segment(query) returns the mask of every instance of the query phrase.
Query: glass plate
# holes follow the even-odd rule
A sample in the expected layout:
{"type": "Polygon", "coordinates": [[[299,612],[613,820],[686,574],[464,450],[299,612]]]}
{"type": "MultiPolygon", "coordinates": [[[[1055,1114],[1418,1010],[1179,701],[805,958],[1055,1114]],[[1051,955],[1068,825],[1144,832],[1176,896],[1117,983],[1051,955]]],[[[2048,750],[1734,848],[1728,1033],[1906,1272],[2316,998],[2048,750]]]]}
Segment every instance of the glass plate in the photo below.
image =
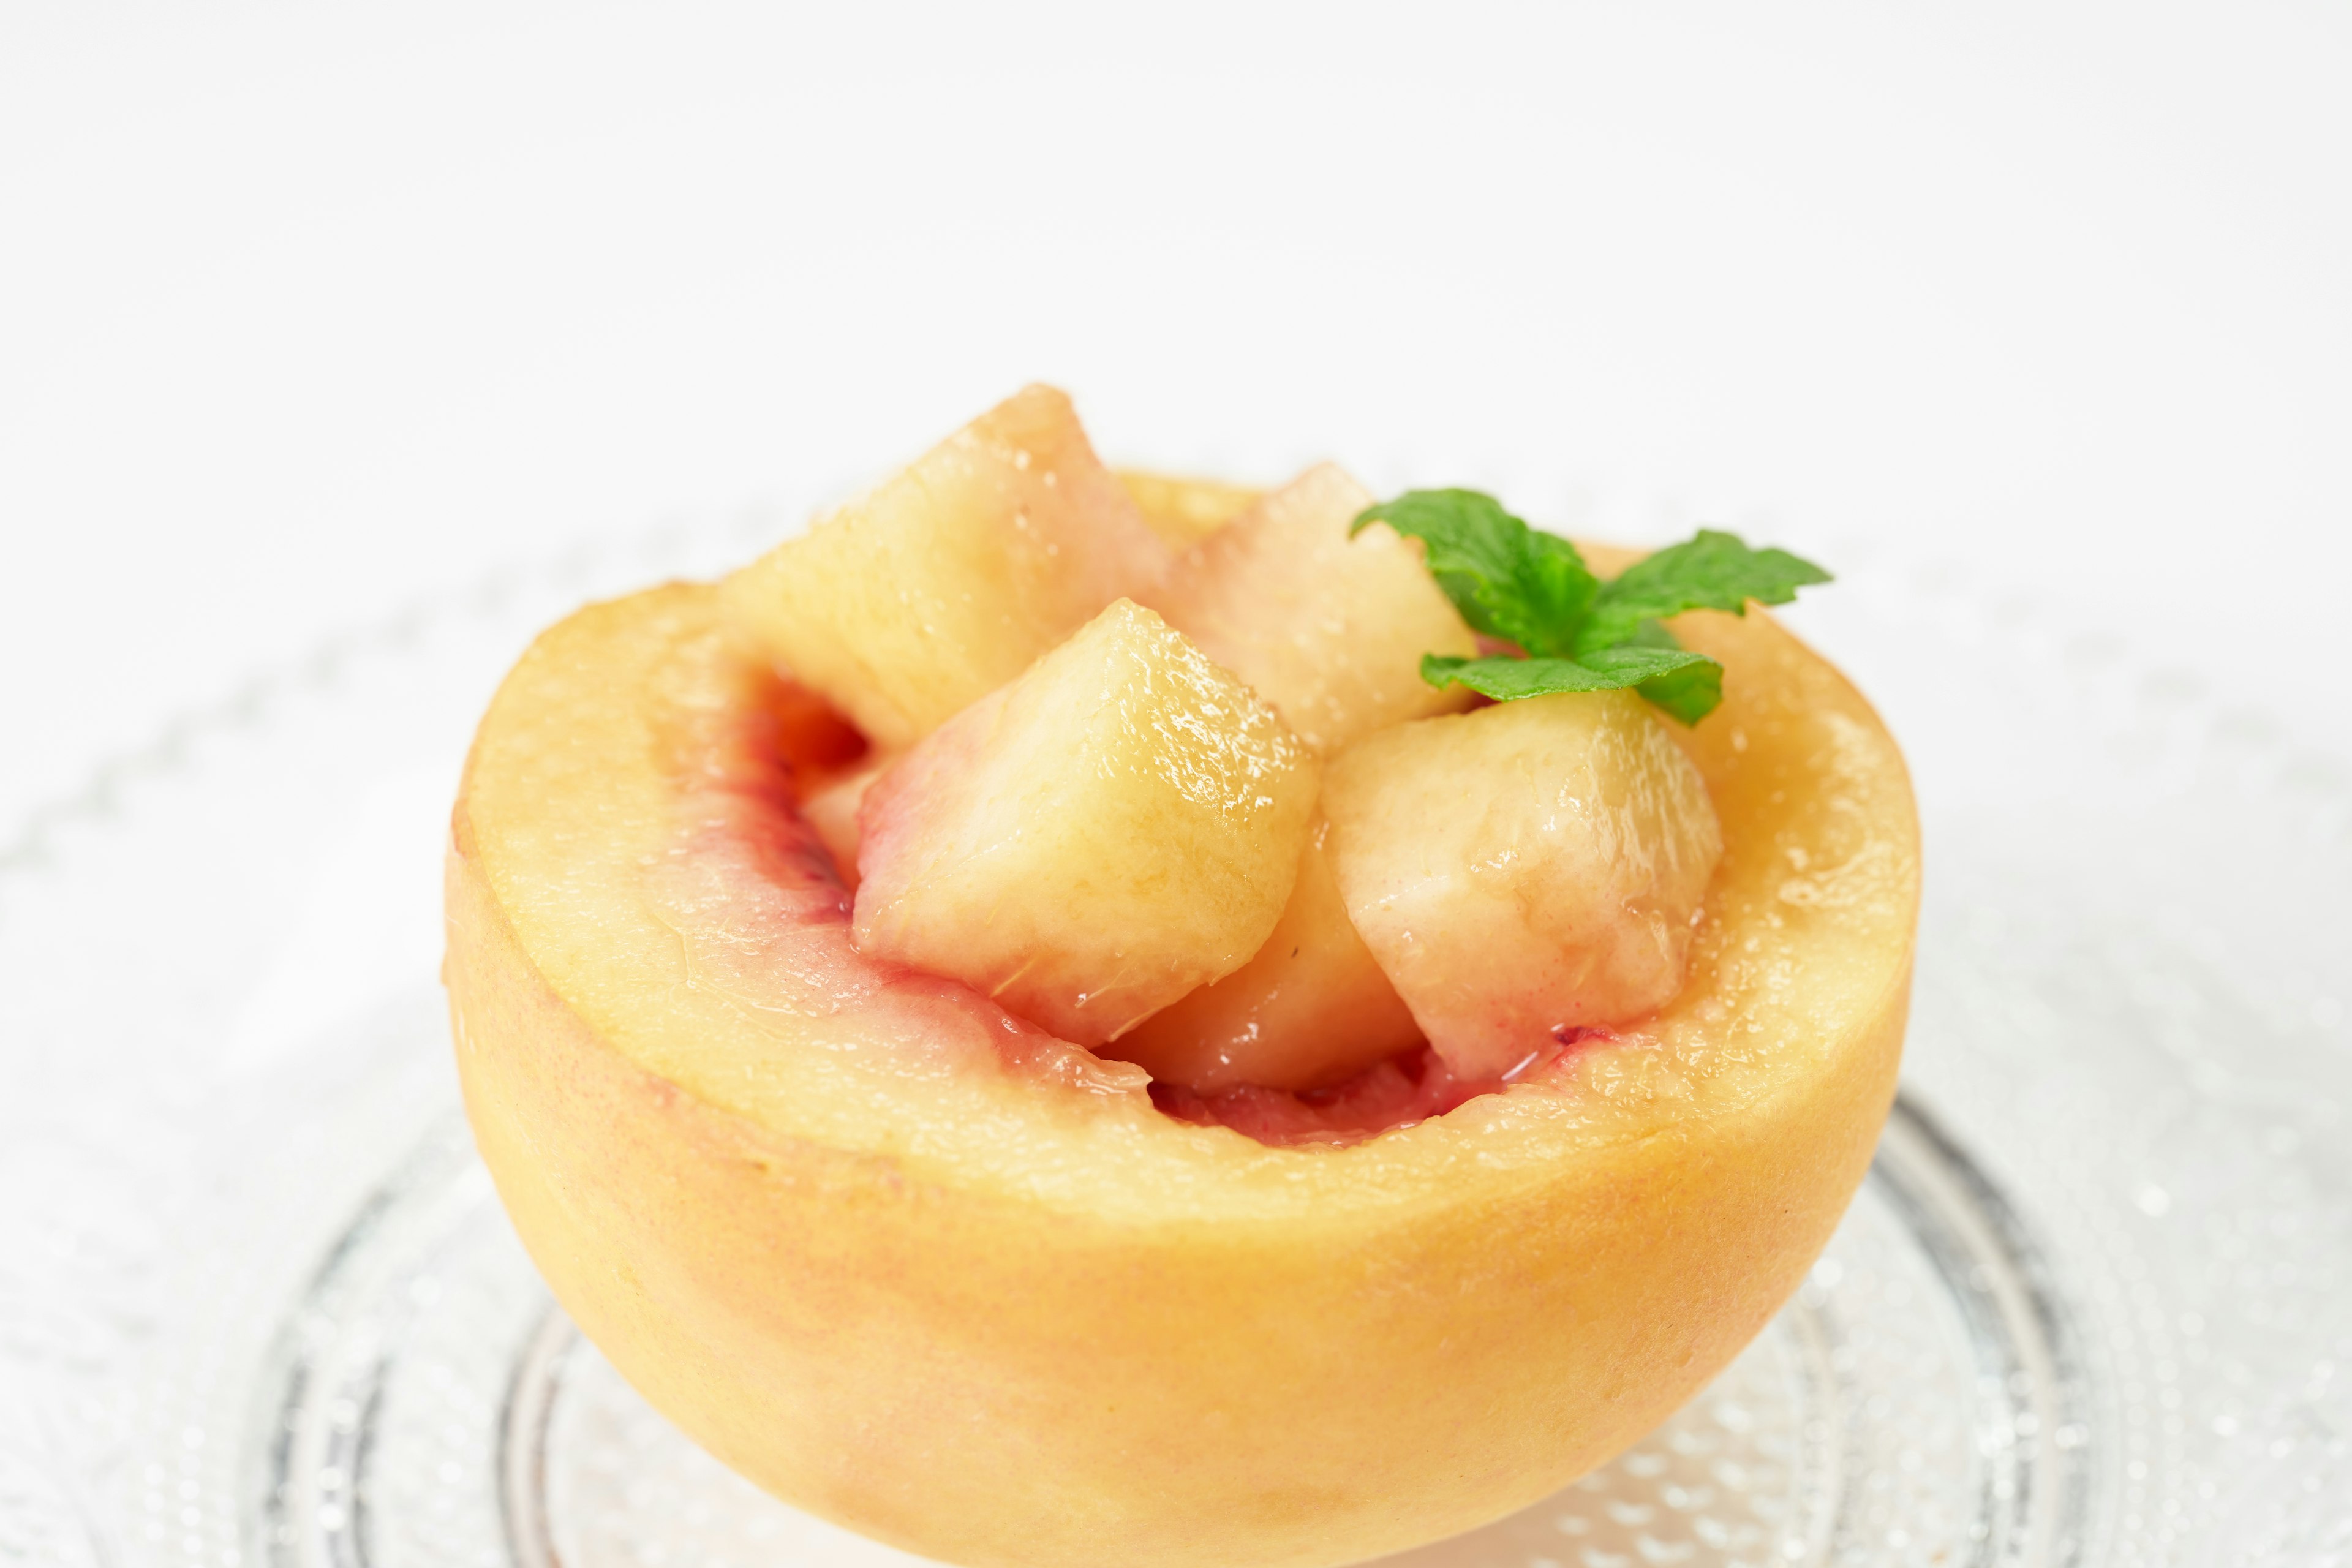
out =
{"type": "MultiPolygon", "coordinates": [[[[1795,1300],[1716,1384],[1628,1455],[1520,1516],[1391,1561],[1419,1568],[1632,1568],[1651,1564],[2227,1564],[2352,1563],[2352,1166],[2344,1134],[2352,785],[2184,679],[2145,669],[1996,594],[1853,542],[1827,546],[1843,582],[1793,617],[1882,704],[1920,781],[1930,865],[1905,1091],[1864,1191],[1795,1300]]],[[[642,1404],[556,1310],[506,1225],[457,1116],[435,963],[439,835],[471,722],[527,636],[585,597],[725,567],[783,530],[762,513],[677,526],[428,603],[268,677],[110,768],[0,853],[0,1562],[81,1564],[859,1565],[914,1561],[784,1508],[725,1472],[642,1404]]]]}

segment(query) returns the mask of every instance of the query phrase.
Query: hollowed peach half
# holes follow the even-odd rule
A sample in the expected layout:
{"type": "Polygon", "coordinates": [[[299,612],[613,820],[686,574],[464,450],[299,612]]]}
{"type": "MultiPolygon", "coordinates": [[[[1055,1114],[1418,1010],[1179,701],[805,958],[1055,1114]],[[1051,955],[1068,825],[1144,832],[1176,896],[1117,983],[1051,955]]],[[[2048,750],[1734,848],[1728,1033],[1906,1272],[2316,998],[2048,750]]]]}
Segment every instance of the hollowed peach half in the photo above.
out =
{"type": "Polygon", "coordinates": [[[730,649],[711,588],[674,585],[584,610],[542,636],[501,687],[479,731],[453,820],[446,969],[466,1099],[481,1151],[529,1250],[579,1325],[651,1402],[715,1455],[783,1499],[871,1535],[950,1563],[1046,1568],[1339,1564],[1449,1534],[1532,1502],[1631,1443],[1699,1387],[1760,1329],[1821,1248],[1863,1174],[1892,1094],[1906,1004],[1917,884],[1916,816],[1901,759],[1869,708],[1836,673],[1765,616],[1687,616],[1675,629],[1727,668],[1724,707],[1681,740],[1705,775],[1725,837],[1682,991],[1659,1013],[1585,1040],[1509,1088],[1349,1143],[1279,1147],[1155,1110],[1143,1071],[1051,1037],[964,985],[860,954],[832,858],[801,816],[776,733],[775,677],[730,649]]]}

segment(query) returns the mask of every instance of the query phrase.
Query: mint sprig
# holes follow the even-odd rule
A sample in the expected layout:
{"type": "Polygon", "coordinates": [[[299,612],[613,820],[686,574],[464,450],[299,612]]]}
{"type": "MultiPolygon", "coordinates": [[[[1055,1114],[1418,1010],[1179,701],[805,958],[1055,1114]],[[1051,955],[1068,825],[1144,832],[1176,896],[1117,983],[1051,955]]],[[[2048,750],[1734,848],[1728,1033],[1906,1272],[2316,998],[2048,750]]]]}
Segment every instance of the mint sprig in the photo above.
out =
{"type": "Polygon", "coordinates": [[[1501,701],[1562,692],[1632,689],[1683,723],[1694,724],[1721,702],[1721,664],[1681,647],[1661,620],[1702,607],[1743,615],[1746,603],[1787,604],[1800,587],[1832,581],[1822,569],[1779,548],[1753,549],[1731,533],[1704,529],[1692,539],[1653,553],[1610,582],[1599,580],[1569,541],[1532,528],[1482,492],[1458,489],[1414,490],[1360,512],[1350,535],[1377,521],[1423,542],[1427,568],[1472,630],[1523,649],[1527,658],[1423,656],[1420,673],[1433,686],[1464,685],[1501,701]]]}
{"type": "Polygon", "coordinates": [[[1571,647],[1554,633],[1582,624],[1601,585],[1570,541],[1532,529],[1483,492],[1457,489],[1415,490],[1365,510],[1352,521],[1350,537],[1376,520],[1423,542],[1427,567],[1472,630],[1517,645],[1532,658],[1570,657],[1571,647]]]}

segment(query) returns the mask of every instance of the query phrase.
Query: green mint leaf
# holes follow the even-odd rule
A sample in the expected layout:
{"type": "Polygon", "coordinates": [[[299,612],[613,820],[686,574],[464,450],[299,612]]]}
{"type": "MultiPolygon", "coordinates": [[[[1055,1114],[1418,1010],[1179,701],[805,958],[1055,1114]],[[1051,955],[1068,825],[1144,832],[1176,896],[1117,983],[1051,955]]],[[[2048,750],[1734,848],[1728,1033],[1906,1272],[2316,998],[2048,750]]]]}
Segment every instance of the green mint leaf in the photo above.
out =
{"type": "Polygon", "coordinates": [[[1500,701],[1566,692],[1581,692],[1634,688],[1685,723],[1696,721],[1720,700],[1721,666],[1704,656],[1684,651],[1655,648],[1620,647],[1598,652],[1588,659],[1495,657],[1466,658],[1425,654],[1421,668],[1423,679],[1433,686],[1464,685],[1500,701]],[[1665,701],[1652,694],[1654,686],[1665,695],[1665,701]]]}
{"type": "Polygon", "coordinates": [[[1535,530],[1508,512],[1493,498],[1477,491],[1454,489],[1409,491],[1394,500],[1367,509],[1352,521],[1351,536],[1375,521],[1423,542],[1426,563],[1433,576],[1473,630],[1516,644],[1536,658],[1569,656],[1575,635],[1601,586],[1569,541],[1535,530]]]}
{"type": "Polygon", "coordinates": [[[1637,689],[1645,700],[1685,726],[1695,725],[1721,704],[1723,691],[1724,667],[1711,659],[1702,659],[1691,665],[1643,681],[1637,689]]]}
{"type": "Polygon", "coordinates": [[[1646,700],[1685,725],[1695,724],[1721,703],[1724,668],[1712,658],[1688,652],[1675,652],[1628,644],[1588,653],[1582,662],[1616,673],[1639,675],[1633,683],[1646,700]]]}
{"type": "Polygon", "coordinates": [[[1459,683],[1499,701],[1560,693],[1621,689],[1626,683],[1570,659],[1503,657],[1461,658],[1424,654],[1420,668],[1423,680],[1438,688],[1459,683]]]}
{"type": "MultiPolygon", "coordinates": [[[[1696,659],[1687,665],[1645,679],[1637,689],[1647,700],[1687,726],[1696,723],[1714,710],[1721,701],[1723,672],[1721,666],[1712,659],[1696,659]]],[[[1622,648],[1681,649],[1682,645],[1673,633],[1656,620],[1642,621],[1622,648]]],[[[1606,658],[1605,653],[1588,656],[1597,662],[1606,658]]]]}
{"type": "Polygon", "coordinates": [[[1691,541],[1655,552],[1598,590],[1588,616],[1573,632],[1570,651],[1575,658],[1636,639],[1643,625],[1692,609],[1707,608],[1742,614],[1748,599],[1772,605],[1790,602],[1799,587],[1831,581],[1830,574],[1812,563],[1779,548],[1753,550],[1733,533],[1704,529],[1691,541]]]}
{"type": "Polygon", "coordinates": [[[1711,530],[1643,559],[1611,583],[1600,583],[1568,540],[1533,529],[1482,492],[1455,489],[1411,491],[1358,514],[1350,535],[1377,521],[1423,542],[1427,569],[1473,630],[1523,649],[1527,658],[1423,657],[1421,674],[1432,686],[1465,685],[1500,701],[1562,692],[1634,688],[1649,701],[1685,724],[1695,723],[1721,703],[1723,669],[1715,660],[1684,649],[1661,620],[1703,607],[1743,615],[1748,601],[1786,604],[1801,586],[1831,581],[1829,573],[1783,550],[1753,549],[1731,533],[1711,530]]]}

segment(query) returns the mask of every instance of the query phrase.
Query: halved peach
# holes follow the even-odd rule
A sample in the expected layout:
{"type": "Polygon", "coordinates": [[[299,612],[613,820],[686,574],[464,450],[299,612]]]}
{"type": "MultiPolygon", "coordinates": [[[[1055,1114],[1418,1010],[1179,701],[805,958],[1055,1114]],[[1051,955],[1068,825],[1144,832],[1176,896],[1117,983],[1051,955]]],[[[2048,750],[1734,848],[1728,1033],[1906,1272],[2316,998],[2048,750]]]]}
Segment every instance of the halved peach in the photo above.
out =
{"type": "Polygon", "coordinates": [[[730,651],[710,588],[675,585],[583,611],[541,637],[502,685],[479,730],[452,823],[446,972],[465,1094],[482,1154],[532,1256],[576,1321],[649,1400],[719,1458],[783,1498],[876,1537],[950,1563],[1045,1568],[1338,1564],[1443,1536],[1528,1504],[1627,1446],[1715,1373],[1766,1322],[1820,1250],[1864,1171],[1893,1090],[1908,990],[1918,870],[1913,800],[1896,748],[1853,689],[1767,617],[1685,616],[1676,632],[1727,667],[1725,705],[1684,740],[1712,793],[1726,843],[1681,991],[1664,1009],[1508,1088],[1347,1146],[1274,1147],[1156,1110],[1140,1071],[1053,1038],[963,985],[862,955],[851,942],[849,900],[753,722],[774,678],[730,651]]]}

